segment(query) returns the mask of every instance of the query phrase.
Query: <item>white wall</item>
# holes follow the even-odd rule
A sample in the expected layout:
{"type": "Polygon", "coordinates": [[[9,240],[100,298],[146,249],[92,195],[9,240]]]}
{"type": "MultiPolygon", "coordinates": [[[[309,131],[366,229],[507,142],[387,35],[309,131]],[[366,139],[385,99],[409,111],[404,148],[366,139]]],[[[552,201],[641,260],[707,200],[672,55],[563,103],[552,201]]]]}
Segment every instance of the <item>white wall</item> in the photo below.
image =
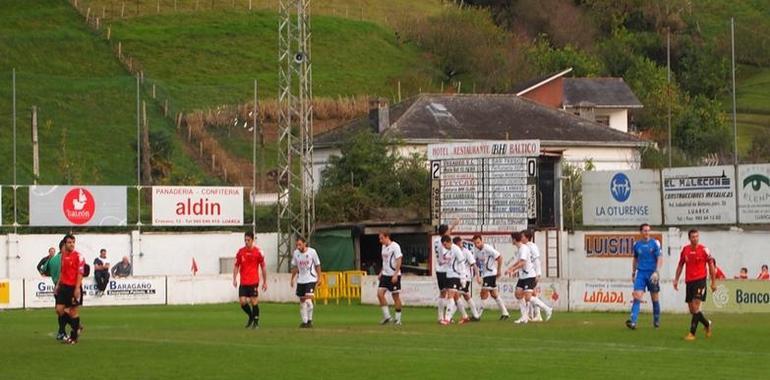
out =
{"type": "MultiPolygon", "coordinates": [[[[243,246],[243,234],[239,232],[187,232],[185,233],[145,233],[141,235],[140,252],[134,255],[134,274],[143,276],[154,275],[186,275],[191,273],[192,260],[194,257],[199,269],[198,275],[219,274],[219,257],[234,257],[238,249],[243,246]]],[[[275,271],[277,264],[277,234],[257,234],[256,243],[261,249],[265,257],[268,271],[275,271]]]]}
{"type": "Polygon", "coordinates": [[[630,148],[594,147],[567,147],[563,154],[563,160],[573,165],[577,164],[582,168],[587,160],[591,160],[597,170],[621,170],[636,169],[640,168],[641,162],[641,156],[637,148],[628,147],[630,148]]]}
{"type": "MultiPolygon", "coordinates": [[[[133,271],[135,276],[172,275],[187,275],[191,273],[192,257],[198,263],[199,275],[219,274],[219,257],[234,257],[237,249],[243,246],[243,233],[237,232],[144,233],[134,232],[113,234],[76,234],[76,249],[85,256],[86,261],[91,264],[101,248],[107,249],[109,258],[114,266],[124,256],[133,257],[133,271]]],[[[16,235],[11,234],[0,236],[0,278],[37,278],[36,264],[46,254],[49,247],[57,247],[63,235],[59,234],[16,235]]],[[[266,234],[257,234],[256,241],[265,256],[268,271],[275,272],[277,265],[277,236],[274,232],[266,234]]]]}
{"type": "Polygon", "coordinates": [[[0,235],[0,278],[9,278],[8,266],[9,262],[8,251],[8,239],[7,235],[0,235]]]}
{"type": "Polygon", "coordinates": [[[600,109],[595,109],[596,116],[609,116],[609,126],[610,128],[624,132],[628,132],[628,109],[622,109],[610,108],[604,109],[598,108],[600,109]]]}
{"type": "Polygon", "coordinates": [[[334,155],[341,156],[341,150],[334,148],[319,148],[314,150],[313,155],[313,173],[315,181],[313,182],[314,190],[318,190],[321,183],[321,172],[325,169],[329,162],[329,158],[334,155]]]}
{"type": "MultiPolygon", "coordinates": [[[[737,230],[700,230],[700,242],[707,246],[727,276],[731,278],[738,273],[741,267],[748,267],[750,277],[755,277],[758,273],[762,264],[770,264],[770,234],[766,231],[753,232],[737,230]]],[[[563,248],[562,273],[569,279],[589,280],[604,279],[630,280],[632,258],[586,258],[584,239],[586,231],[577,231],[573,234],[569,234],[568,244],[563,244],[563,248]]],[[[664,262],[661,274],[663,279],[670,280],[674,278],[681,248],[688,243],[687,236],[687,229],[679,229],[673,228],[662,232],[663,236],[662,250],[664,262]]],[[[589,231],[596,234],[625,232],[636,233],[635,228],[623,231],[589,231]]]]}
{"type": "MultiPolygon", "coordinates": [[[[37,262],[47,254],[49,248],[53,247],[58,250],[58,245],[63,236],[62,234],[55,234],[19,235],[10,234],[6,237],[8,241],[6,255],[1,261],[8,260],[8,278],[35,278],[39,276],[36,269],[37,262]]],[[[76,238],[76,250],[83,254],[87,263],[92,264],[94,258],[98,256],[101,248],[107,249],[109,258],[114,262],[118,262],[123,255],[131,255],[130,234],[78,234],[76,238]]]]}

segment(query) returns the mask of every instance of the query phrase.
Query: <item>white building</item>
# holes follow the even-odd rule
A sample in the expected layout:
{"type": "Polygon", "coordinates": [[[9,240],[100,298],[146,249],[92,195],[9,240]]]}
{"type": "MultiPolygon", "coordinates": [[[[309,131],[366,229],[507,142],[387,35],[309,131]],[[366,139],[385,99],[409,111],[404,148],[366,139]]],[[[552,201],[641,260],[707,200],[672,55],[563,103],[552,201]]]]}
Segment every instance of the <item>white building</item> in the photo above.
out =
{"type": "Polygon", "coordinates": [[[568,78],[564,77],[571,72],[572,67],[563,71],[532,80],[518,85],[513,89],[513,93],[520,96],[550,107],[558,108],[586,119],[619,131],[628,132],[632,111],[643,108],[639,100],[622,78],[609,77],[599,78],[568,78]]]}
{"type": "Polygon", "coordinates": [[[454,141],[537,139],[541,141],[541,161],[555,163],[562,160],[582,167],[589,159],[598,170],[639,169],[641,160],[640,149],[648,143],[628,133],[619,131],[560,110],[511,94],[492,95],[488,94],[423,94],[391,106],[384,100],[374,101],[369,117],[355,120],[341,127],[316,136],[313,161],[315,178],[321,178],[321,172],[327,165],[331,156],[340,154],[339,146],[344,142],[345,136],[355,131],[369,129],[399,139],[404,143],[400,149],[405,153],[427,153],[427,144],[454,141]]]}

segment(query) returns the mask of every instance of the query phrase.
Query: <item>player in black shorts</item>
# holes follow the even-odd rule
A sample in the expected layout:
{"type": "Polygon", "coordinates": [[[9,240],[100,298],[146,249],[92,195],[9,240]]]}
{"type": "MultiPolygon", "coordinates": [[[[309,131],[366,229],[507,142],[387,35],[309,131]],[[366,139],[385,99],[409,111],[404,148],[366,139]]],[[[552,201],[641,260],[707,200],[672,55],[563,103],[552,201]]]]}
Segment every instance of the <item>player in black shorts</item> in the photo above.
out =
{"type": "Polygon", "coordinates": [[[711,289],[713,292],[716,288],[716,272],[713,258],[708,249],[703,245],[699,243],[699,234],[698,230],[694,229],[688,232],[688,237],[691,243],[682,248],[673,285],[675,290],[678,290],[679,280],[683,269],[686,265],[685,281],[686,285],[686,295],[685,300],[692,316],[689,334],[684,339],[690,341],[697,339],[695,335],[699,323],[703,324],[705,328],[707,338],[712,336],[713,330],[713,323],[705,317],[700,309],[701,303],[706,300],[707,276],[707,270],[711,281],[711,289]]]}

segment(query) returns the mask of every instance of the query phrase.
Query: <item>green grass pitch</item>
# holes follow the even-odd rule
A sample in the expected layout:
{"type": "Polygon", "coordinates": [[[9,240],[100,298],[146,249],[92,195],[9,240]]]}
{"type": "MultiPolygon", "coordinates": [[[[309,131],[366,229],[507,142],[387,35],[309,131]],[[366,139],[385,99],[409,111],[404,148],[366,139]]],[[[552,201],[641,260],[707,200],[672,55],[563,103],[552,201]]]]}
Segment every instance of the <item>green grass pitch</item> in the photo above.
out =
{"type": "Polygon", "coordinates": [[[86,330],[77,346],[67,346],[57,343],[53,337],[56,321],[52,310],[0,312],[0,379],[216,379],[283,379],[294,378],[335,379],[464,378],[487,379],[522,378],[624,378],[767,379],[770,371],[770,318],[765,314],[708,314],[715,323],[714,338],[704,339],[702,327],[695,342],[683,342],[689,323],[688,315],[664,315],[662,328],[652,329],[649,314],[642,314],[637,331],[627,330],[623,324],[627,316],[619,313],[556,313],[550,322],[523,326],[497,321],[495,311],[488,311],[480,323],[445,326],[435,324],[435,308],[404,308],[404,326],[379,326],[380,310],[375,306],[317,305],[313,330],[299,329],[298,306],[293,304],[265,304],[261,305],[262,327],[258,330],[244,330],[245,316],[236,304],[190,306],[86,308],[81,313],[86,330]]]}

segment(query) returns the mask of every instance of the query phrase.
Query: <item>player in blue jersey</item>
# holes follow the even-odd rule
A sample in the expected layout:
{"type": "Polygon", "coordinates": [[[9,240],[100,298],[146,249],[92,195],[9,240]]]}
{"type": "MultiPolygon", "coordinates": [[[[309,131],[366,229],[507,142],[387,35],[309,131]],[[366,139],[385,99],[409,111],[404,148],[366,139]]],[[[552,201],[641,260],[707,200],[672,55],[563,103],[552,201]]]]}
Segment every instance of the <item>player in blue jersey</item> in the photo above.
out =
{"type": "Polygon", "coordinates": [[[641,302],[645,290],[649,291],[653,307],[653,315],[654,325],[657,329],[660,325],[659,282],[659,275],[658,271],[662,265],[662,260],[660,243],[655,239],[650,237],[651,226],[646,223],[640,226],[640,231],[643,238],[635,242],[633,249],[633,256],[632,277],[634,285],[633,294],[633,304],[630,319],[626,321],[626,326],[631,329],[636,329],[641,302]]]}

